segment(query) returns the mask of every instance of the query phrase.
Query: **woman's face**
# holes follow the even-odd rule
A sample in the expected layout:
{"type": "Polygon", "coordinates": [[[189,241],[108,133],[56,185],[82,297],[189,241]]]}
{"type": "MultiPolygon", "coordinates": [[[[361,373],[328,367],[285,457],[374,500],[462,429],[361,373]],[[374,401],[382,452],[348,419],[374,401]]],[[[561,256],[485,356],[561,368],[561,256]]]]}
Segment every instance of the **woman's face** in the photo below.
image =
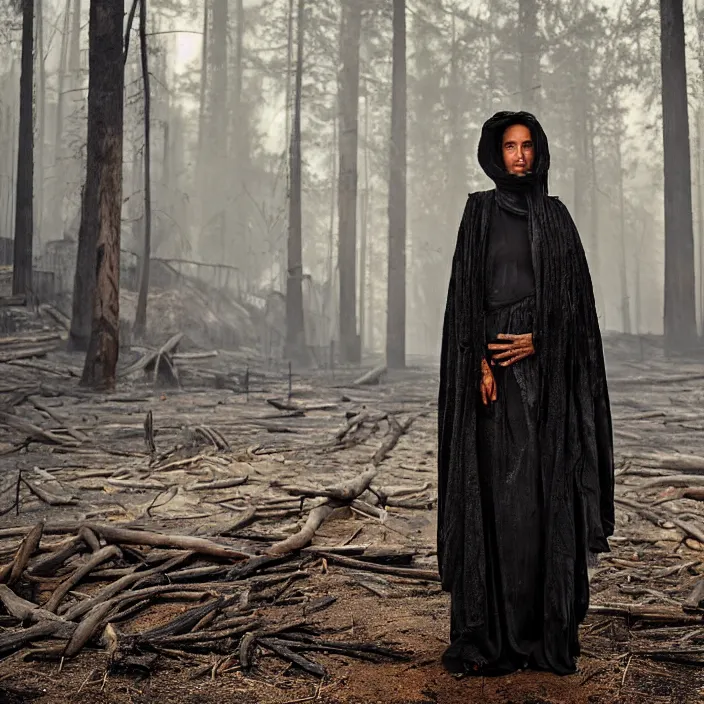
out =
{"type": "Polygon", "coordinates": [[[519,176],[524,176],[532,170],[534,158],[534,150],[532,138],[530,131],[525,125],[520,124],[516,124],[507,128],[504,133],[502,141],[502,149],[504,164],[507,172],[519,176]]]}

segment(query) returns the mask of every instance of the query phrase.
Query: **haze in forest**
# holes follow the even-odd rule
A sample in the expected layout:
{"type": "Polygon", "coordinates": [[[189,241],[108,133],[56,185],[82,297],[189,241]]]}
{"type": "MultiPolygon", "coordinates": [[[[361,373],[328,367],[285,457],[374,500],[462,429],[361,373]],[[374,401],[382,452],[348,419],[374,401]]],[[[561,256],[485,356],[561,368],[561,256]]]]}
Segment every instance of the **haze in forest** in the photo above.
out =
{"type": "MultiPolygon", "coordinates": [[[[481,123],[498,110],[530,109],[545,126],[552,153],[550,189],[567,204],[580,230],[590,264],[602,329],[639,334],[663,332],[665,227],[664,214],[660,3],[655,0],[454,0],[409,0],[406,4],[407,110],[406,353],[436,357],[438,353],[450,263],[467,192],[491,187],[475,160],[481,123]]],[[[152,0],[148,3],[147,30],[150,81],[151,256],[234,293],[249,305],[265,307],[273,295],[286,293],[290,141],[294,106],[297,4],[288,0],[210,1],[152,0]]],[[[34,254],[36,270],[51,269],[68,303],[75,276],[63,242],[77,242],[85,172],[88,71],[88,0],[35,0],[35,51],[34,254]]],[[[344,61],[341,0],[305,2],[301,113],[303,293],[307,331],[320,348],[339,338],[341,123],[339,82],[344,61]]],[[[387,273],[392,74],[392,2],[363,2],[359,38],[358,116],[354,324],[365,352],[383,352],[387,330],[387,273]]],[[[136,28],[126,62],[123,160],[122,269],[138,270],[144,239],[144,93],[136,28]]],[[[704,40],[703,3],[684,2],[686,38],[697,324],[702,329],[704,213],[704,40]]],[[[13,239],[18,140],[21,16],[8,3],[3,3],[0,124],[0,220],[4,242],[13,239]]]]}

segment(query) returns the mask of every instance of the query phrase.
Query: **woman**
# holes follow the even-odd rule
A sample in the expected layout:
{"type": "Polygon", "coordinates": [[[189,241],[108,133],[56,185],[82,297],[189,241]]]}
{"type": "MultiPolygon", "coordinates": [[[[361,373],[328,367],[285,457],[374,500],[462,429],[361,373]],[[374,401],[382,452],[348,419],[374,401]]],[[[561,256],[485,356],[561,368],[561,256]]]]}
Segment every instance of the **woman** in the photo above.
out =
{"type": "Polygon", "coordinates": [[[443,656],[444,666],[453,673],[502,674],[526,667],[566,674],[574,672],[579,651],[578,626],[587,612],[589,594],[587,563],[596,553],[610,550],[606,539],[613,533],[613,461],[611,420],[601,341],[590,276],[581,241],[569,213],[558,199],[548,196],[549,149],[546,136],[534,115],[501,111],[484,124],[478,151],[479,164],[497,188],[469,195],[459,232],[449,288],[443,335],[438,412],[438,562],[444,590],[451,592],[451,644],[443,656]]]}

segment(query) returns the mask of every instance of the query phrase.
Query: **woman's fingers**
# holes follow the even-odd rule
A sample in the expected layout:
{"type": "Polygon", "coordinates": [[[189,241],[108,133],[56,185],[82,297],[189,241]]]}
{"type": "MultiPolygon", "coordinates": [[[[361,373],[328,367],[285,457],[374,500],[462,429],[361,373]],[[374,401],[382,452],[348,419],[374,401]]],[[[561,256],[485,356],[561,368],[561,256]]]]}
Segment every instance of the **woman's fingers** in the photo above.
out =
{"type": "Polygon", "coordinates": [[[505,360],[500,362],[500,366],[506,367],[509,366],[530,356],[530,352],[522,352],[515,355],[505,360]]]}
{"type": "Polygon", "coordinates": [[[513,357],[517,355],[528,355],[532,352],[530,348],[521,346],[522,347],[513,347],[503,352],[497,353],[492,355],[492,360],[500,360],[509,358],[513,357]]]}
{"type": "Polygon", "coordinates": [[[495,351],[508,350],[514,348],[514,343],[510,342],[511,343],[491,343],[486,346],[491,351],[495,351]]]}
{"type": "Polygon", "coordinates": [[[508,358],[515,356],[518,352],[514,347],[506,351],[498,353],[492,355],[492,360],[500,360],[508,358]]]}

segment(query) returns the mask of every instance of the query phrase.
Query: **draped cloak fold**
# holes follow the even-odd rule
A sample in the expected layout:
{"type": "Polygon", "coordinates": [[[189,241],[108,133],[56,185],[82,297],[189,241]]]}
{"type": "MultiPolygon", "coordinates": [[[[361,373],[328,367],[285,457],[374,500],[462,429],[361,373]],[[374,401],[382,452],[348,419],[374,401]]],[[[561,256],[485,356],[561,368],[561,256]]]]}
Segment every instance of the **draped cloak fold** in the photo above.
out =
{"type": "Polygon", "coordinates": [[[586,614],[589,601],[587,554],[609,550],[607,539],[614,529],[612,426],[601,338],[586,257],[576,227],[564,204],[547,194],[547,143],[536,119],[526,113],[501,113],[486,125],[480,144],[480,163],[497,183],[497,190],[473,193],[468,198],[460,226],[453,262],[443,329],[438,410],[438,564],[443,587],[459,604],[463,620],[459,627],[466,635],[482,629],[487,623],[487,560],[498,559],[496,555],[485,555],[485,520],[479,476],[492,468],[482,467],[477,452],[477,402],[485,344],[485,257],[495,202],[509,194],[504,185],[514,182],[495,175],[497,158],[494,145],[486,145],[506,125],[524,121],[532,130],[537,153],[535,177],[520,184],[529,190],[526,201],[535,283],[534,345],[536,350],[538,389],[537,437],[543,506],[543,640],[550,669],[563,673],[574,672],[574,657],[579,651],[577,627],[586,614]]]}

